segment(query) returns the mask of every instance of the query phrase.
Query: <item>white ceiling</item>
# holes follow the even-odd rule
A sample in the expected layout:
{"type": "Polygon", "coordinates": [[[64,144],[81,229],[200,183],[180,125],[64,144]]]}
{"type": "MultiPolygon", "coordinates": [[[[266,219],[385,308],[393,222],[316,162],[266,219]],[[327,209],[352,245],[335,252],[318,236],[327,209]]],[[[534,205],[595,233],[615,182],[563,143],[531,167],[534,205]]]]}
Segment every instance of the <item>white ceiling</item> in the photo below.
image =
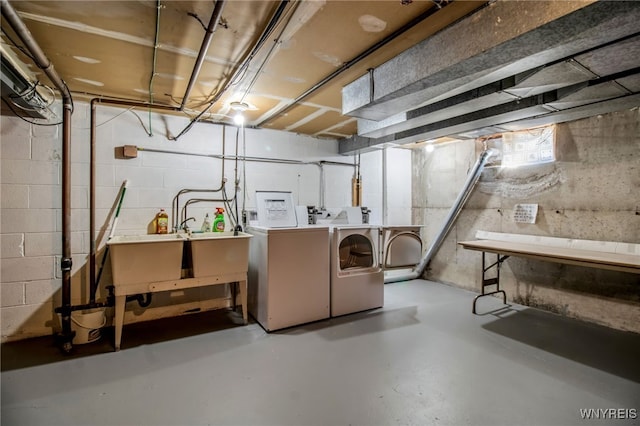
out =
{"type": "MultiPolygon", "coordinates": [[[[264,1],[229,0],[217,3],[222,9],[200,71],[187,100],[183,99],[216,2],[212,1],[10,1],[75,98],[109,97],[174,106],[184,106],[182,113],[192,117],[206,109],[205,120],[230,122],[230,102],[241,101],[249,105],[246,124],[330,138],[341,138],[356,134],[356,119],[342,114],[342,87],[408,48],[484,5],[483,1],[436,2],[421,0],[408,1],[392,0],[264,1]],[[354,62],[363,53],[420,15],[425,18],[379,48],[354,62]],[[253,51],[262,36],[264,40],[258,51],[253,51]],[[272,30],[267,34],[263,34],[273,20],[272,30]],[[317,88],[313,88],[328,77],[333,77],[317,88]]],[[[46,84],[46,76],[12,45],[6,36],[18,40],[3,19],[2,43],[16,52],[46,84]]]]}

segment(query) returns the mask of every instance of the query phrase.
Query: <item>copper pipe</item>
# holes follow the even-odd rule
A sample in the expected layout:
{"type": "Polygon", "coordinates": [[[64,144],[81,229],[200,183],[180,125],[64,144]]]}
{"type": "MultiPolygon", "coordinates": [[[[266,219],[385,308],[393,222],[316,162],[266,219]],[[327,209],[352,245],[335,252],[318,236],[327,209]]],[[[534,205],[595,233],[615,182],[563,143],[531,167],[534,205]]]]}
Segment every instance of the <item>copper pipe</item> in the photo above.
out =
{"type": "Polygon", "coordinates": [[[147,102],[141,102],[137,101],[120,99],[98,98],[94,98],[91,102],[97,102],[103,104],[123,106],[134,107],[149,108],[159,110],[166,110],[171,111],[180,112],[180,108],[168,105],[156,104],[151,104],[147,102]]]}
{"type": "Polygon", "coordinates": [[[96,179],[95,164],[96,156],[95,152],[96,134],[96,99],[92,99],[90,103],[91,112],[90,119],[90,189],[89,193],[90,199],[89,201],[90,215],[89,233],[90,237],[90,254],[89,258],[90,282],[90,302],[95,302],[95,292],[92,290],[96,288],[96,255],[95,226],[95,191],[96,179]]]}
{"type": "MultiPolygon", "coordinates": [[[[61,264],[62,276],[62,303],[63,309],[71,307],[71,274],[72,270],[71,243],[71,163],[71,115],[72,107],[70,102],[70,98],[64,98],[63,124],[62,157],[62,232],[63,248],[61,264]]],[[[63,310],[62,315],[62,336],[69,336],[71,341],[75,333],[71,331],[70,310],[63,310]]]]}

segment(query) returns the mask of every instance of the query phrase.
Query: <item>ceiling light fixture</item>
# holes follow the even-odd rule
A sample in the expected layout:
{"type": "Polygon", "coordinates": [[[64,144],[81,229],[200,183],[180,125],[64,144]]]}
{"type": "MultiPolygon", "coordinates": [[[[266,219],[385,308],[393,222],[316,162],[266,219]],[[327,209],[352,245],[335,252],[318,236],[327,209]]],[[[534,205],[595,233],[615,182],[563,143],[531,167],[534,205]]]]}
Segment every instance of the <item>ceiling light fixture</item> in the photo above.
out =
{"type": "Polygon", "coordinates": [[[243,112],[249,109],[249,105],[243,102],[239,102],[235,101],[236,102],[231,102],[230,105],[231,109],[238,112],[243,112]]]}
{"type": "Polygon", "coordinates": [[[233,118],[235,124],[239,126],[243,125],[245,120],[245,119],[242,113],[240,112],[239,112],[235,114],[233,118]]]}
{"type": "Polygon", "coordinates": [[[249,105],[243,102],[239,102],[235,101],[237,102],[231,102],[230,105],[231,109],[232,109],[237,112],[236,113],[233,118],[235,124],[240,126],[244,124],[245,120],[243,113],[245,111],[249,108],[249,105]]]}

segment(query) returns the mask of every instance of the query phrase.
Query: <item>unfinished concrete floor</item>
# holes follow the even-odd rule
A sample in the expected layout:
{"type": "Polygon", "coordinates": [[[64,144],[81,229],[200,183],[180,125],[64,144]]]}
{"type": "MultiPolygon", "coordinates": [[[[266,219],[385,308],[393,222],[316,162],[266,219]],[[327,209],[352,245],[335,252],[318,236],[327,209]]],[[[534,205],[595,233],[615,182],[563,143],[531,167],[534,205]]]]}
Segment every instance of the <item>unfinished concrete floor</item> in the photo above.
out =
{"type": "Polygon", "coordinates": [[[107,334],[102,341],[76,347],[75,355],[62,356],[47,337],[2,345],[2,425],[581,425],[640,424],[640,335],[621,332],[514,305],[504,308],[499,299],[485,298],[478,303],[479,315],[470,314],[474,293],[427,281],[417,280],[385,285],[385,308],[267,334],[254,322],[246,326],[234,325],[238,313],[220,311],[125,326],[121,352],[113,352],[107,334]],[[583,420],[580,409],[614,409],[617,419],[583,420]]]}

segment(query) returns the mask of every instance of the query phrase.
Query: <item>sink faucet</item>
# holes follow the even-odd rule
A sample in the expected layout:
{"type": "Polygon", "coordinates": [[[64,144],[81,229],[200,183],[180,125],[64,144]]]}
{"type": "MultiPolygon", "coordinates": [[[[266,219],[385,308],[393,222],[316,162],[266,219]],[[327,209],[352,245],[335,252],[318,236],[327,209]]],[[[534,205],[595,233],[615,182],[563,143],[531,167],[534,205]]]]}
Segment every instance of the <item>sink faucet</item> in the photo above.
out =
{"type": "Polygon", "coordinates": [[[188,221],[192,220],[195,222],[196,219],[194,217],[190,217],[186,219],[180,224],[179,229],[183,229],[184,231],[188,233],[190,231],[187,222],[188,224],[188,221]]]}

